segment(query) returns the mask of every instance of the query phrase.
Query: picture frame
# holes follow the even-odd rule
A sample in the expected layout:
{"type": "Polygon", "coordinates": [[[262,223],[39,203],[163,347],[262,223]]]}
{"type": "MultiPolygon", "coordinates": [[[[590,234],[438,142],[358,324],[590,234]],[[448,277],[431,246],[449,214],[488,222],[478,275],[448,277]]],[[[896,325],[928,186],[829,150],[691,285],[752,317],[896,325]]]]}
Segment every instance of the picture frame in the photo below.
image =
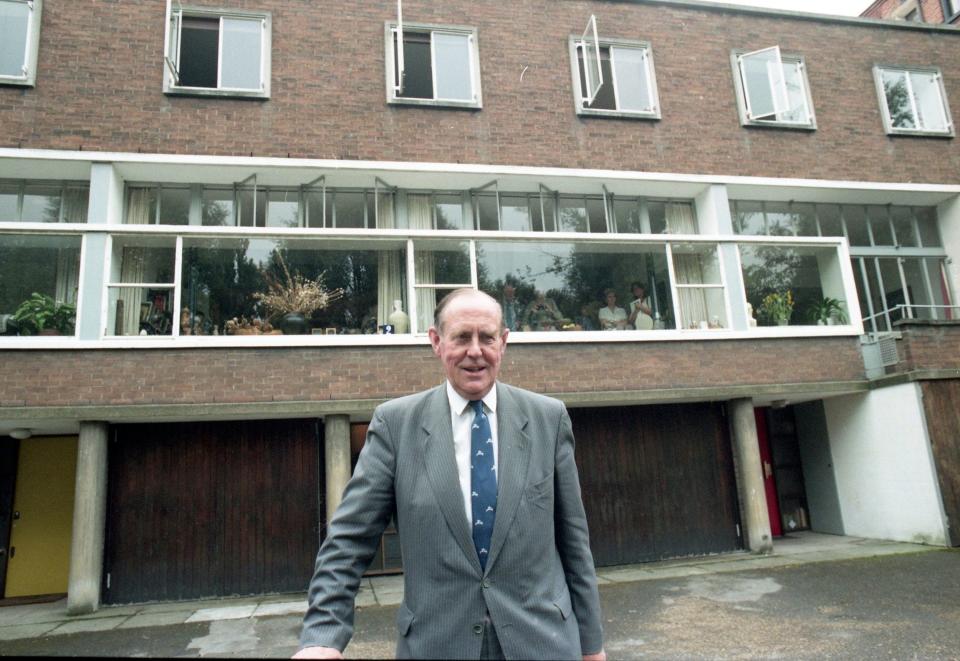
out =
{"type": "Polygon", "coordinates": [[[325,329],[325,335],[336,335],[337,331],[336,327],[329,327],[325,329]]]}

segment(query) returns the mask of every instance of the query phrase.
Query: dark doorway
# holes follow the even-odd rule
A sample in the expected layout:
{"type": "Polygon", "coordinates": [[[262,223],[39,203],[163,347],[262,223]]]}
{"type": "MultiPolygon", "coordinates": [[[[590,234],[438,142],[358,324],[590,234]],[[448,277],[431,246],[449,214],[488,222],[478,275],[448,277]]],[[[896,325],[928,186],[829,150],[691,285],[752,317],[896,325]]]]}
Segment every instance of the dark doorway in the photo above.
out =
{"type": "Polygon", "coordinates": [[[599,566],[651,561],[668,558],[733,551],[742,548],[731,446],[721,405],[716,403],[570,409],[577,442],[576,454],[595,563],[599,566]]]}
{"type": "Polygon", "coordinates": [[[19,441],[9,437],[0,437],[0,599],[6,595],[6,579],[8,562],[10,550],[10,543],[19,449],[19,441]]]}
{"type": "Polygon", "coordinates": [[[320,446],[317,420],[278,420],[126,425],[112,427],[108,461],[109,473],[103,602],[122,603],[305,590],[311,574],[321,531],[320,446]]]}

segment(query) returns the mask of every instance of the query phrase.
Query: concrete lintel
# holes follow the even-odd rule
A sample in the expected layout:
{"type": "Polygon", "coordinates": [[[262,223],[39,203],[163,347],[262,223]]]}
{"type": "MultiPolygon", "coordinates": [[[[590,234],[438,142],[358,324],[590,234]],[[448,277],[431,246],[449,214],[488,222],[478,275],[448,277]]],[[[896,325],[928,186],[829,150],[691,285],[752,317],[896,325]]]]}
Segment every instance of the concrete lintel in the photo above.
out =
{"type": "Polygon", "coordinates": [[[869,389],[871,390],[913,382],[933,380],[937,380],[960,379],[960,369],[933,369],[913,370],[909,372],[889,374],[869,381],[869,389]]]}

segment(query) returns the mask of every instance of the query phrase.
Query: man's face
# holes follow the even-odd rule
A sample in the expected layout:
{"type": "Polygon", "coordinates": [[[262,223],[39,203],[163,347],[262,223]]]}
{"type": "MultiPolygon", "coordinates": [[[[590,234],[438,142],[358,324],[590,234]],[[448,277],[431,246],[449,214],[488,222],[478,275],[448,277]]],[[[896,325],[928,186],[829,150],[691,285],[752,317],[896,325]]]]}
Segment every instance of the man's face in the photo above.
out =
{"type": "Polygon", "coordinates": [[[500,330],[501,321],[496,305],[485,297],[475,294],[469,294],[458,297],[449,303],[443,313],[443,332],[433,327],[428,330],[434,352],[442,361],[447,378],[453,387],[460,395],[469,400],[481,399],[491,390],[498,376],[501,360],[506,347],[508,330],[500,330]]]}

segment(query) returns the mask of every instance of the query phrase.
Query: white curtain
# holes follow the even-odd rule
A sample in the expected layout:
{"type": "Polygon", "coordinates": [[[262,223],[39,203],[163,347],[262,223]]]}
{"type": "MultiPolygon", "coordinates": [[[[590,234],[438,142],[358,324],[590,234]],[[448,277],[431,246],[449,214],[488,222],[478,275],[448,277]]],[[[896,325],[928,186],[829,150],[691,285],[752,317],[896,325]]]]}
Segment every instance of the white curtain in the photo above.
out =
{"type": "MultiPolygon", "coordinates": [[[[680,328],[688,328],[702,321],[709,321],[708,309],[705,289],[681,287],[678,291],[680,311],[680,328]]],[[[704,284],[704,274],[700,254],[677,254],[673,255],[677,284],[704,284]]]]}
{"type": "Polygon", "coordinates": [[[87,189],[67,188],[63,197],[63,222],[72,223],[85,223],[87,219],[88,195],[87,189]]]}
{"type": "MultiPolygon", "coordinates": [[[[408,216],[410,229],[433,229],[431,195],[408,195],[408,216]]],[[[426,331],[433,323],[433,314],[437,303],[435,290],[428,288],[416,289],[417,316],[418,320],[417,330],[422,333],[426,331]]],[[[417,252],[415,262],[415,284],[433,284],[435,263],[432,253],[425,251],[417,252]]]]}
{"type": "MultiPolygon", "coordinates": [[[[393,300],[403,300],[402,274],[404,265],[402,257],[403,253],[394,250],[378,252],[378,270],[377,325],[387,325],[389,316],[393,310],[393,300]]],[[[379,194],[378,203],[378,217],[375,222],[378,229],[391,229],[395,227],[394,208],[394,194],[379,194]]]]}
{"type": "Polygon", "coordinates": [[[668,203],[666,206],[666,223],[668,232],[674,234],[697,234],[697,228],[692,206],[686,203],[668,203]]]}
{"type": "MultiPolygon", "coordinates": [[[[119,319],[121,328],[115,330],[119,335],[135,335],[139,333],[141,305],[144,301],[145,289],[138,287],[118,287],[118,303],[122,302],[122,315],[119,319]]],[[[151,224],[150,210],[153,190],[148,188],[130,188],[125,224],[151,224]]],[[[136,283],[143,282],[146,252],[143,248],[125,247],[121,256],[121,283],[136,283]]]]}
{"type": "Polygon", "coordinates": [[[54,298],[59,302],[75,305],[77,301],[79,270],[79,251],[74,248],[59,248],[57,254],[55,293],[54,298]]]}

